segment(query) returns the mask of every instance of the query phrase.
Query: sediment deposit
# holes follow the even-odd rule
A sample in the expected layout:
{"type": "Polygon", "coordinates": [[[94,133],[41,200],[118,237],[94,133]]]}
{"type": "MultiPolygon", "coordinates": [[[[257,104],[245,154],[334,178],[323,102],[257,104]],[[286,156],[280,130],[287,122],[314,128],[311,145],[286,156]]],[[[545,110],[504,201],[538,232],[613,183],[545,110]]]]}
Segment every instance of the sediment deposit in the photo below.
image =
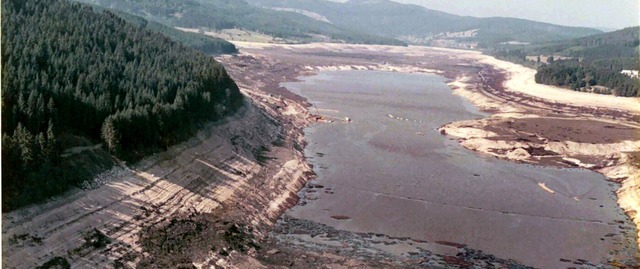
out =
{"type": "Polygon", "coordinates": [[[569,167],[582,167],[600,172],[622,186],[617,192],[619,205],[640,225],[639,207],[638,118],[637,99],[594,99],[592,95],[572,92],[562,99],[554,99],[557,89],[550,95],[529,92],[530,81],[518,84],[517,67],[505,67],[476,52],[429,48],[331,44],[285,45],[239,43],[240,55],[218,57],[248,98],[245,108],[227,120],[209,125],[190,140],[133,165],[122,164],[99,178],[102,183],[87,190],[77,190],[44,203],[3,214],[3,263],[5,267],[32,268],[58,257],[68,260],[75,267],[96,267],[133,266],[154,261],[159,252],[152,248],[159,231],[173,241],[171,225],[211,224],[201,234],[217,234],[198,251],[199,255],[188,262],[201,268],[213,265],[229,268],[295,267],[308,268],[325,266],[397,268],[421,267],[427,259],[437,260],[439,265],[453,267],[482,266],[486,260],[502,265],[515,264],[460,245],[442,242],[452,255],[435,257],[420,253],[408,258],[387,253],[361,256],[355,252],[340,252],[340,248],[321,244],[309,248],[268,232],[276,225],[287,234],[311,234],[311,230],[323,231],[321,236],[338,235],[339,240],[327,244],[350,245],[355,249],[364,245],[358,242],[387,240],[400,244],[417,243],[400,238],[388,238],[383,235],[352,235],[287,218],[278,220],[285,210],[298,202],[297,192],[314,176],[302,153],[305,142],[301,132],[306,125],[321,119],[307,110],[309,103],[279,85],[284,82],[296,80],[298,76],[329,69],[352,69],[436,73],[448,79],[453,92],[468,99],[483,111],[491,113],[489,118],[450,123],[441,128],[442,133],[456,137],[464,147],[501,158],[522,162],[569,167]],[[608,100],[617,100],[607,106],[608,100]],[[262,247],[253,247],[254,242],[262,247]]]}
{"type": "MultiPolygon", "coordinates": [[[[378,46],[331,44],[285,45],[238,43],[243,54],[223,60],[232,65],[243,66],[238,72],[248,74],[251,69],[259,80],[268,75],[260,75],[259,65],[275,72],[274,76],[265,79],[271,87],[264,87],[265,91],[277,96],[284,96],[290,93],[279,86],[279,82],[294,81],[297,76],[325,70],[380,70],[400,72],[415,72],[436,73],[447,78],[454,93],[466,98],[480,109],[491,114],[488,118],[450,123],[440,129],[441,133],[454,136],[467,148],[512,161],[563,167],[580,167],[601,172],[611,180],[622,184],[617,193],[620,206],[638,224],[636,213],[638,204],[637,161],[634,156],[638,150],[638,119],[637,98],[625,98],[578,93],[555,87],[532,84],[532,73],[525,69],[525,76],[519,74],[521,67],[500,61],[476,52],[434,48],[414,47],[405,48],[378,46]],[[586,132],[581,131],[584,126],[590,126],[586,132]]],[[[300,103],[306,101],[296,98],[300,103]]]]}

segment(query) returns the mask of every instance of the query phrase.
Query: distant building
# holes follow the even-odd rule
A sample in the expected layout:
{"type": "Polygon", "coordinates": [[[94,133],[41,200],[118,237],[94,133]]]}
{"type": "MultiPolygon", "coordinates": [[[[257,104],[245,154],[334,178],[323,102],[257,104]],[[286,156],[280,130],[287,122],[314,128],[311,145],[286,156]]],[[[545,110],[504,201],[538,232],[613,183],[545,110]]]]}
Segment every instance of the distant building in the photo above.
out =
{"type": "MultiPolygon", "coordinates": [[[[569,60],[574,59],[573,57],[569,57],[557,55],[535,55],[531,56],[525,56],[525,60],[535,62],[547,64],[554,61],[565,60],[569,60]]],[[[578,59],[579,61],[582,59],[578,59]]]]}
{"type": "Polygon", "coordinates": [[[621,73],[622,74],[626,75],[633,78],[638,78],[639,76],[639,71],[637,70],[622,70],[621,73]]]}

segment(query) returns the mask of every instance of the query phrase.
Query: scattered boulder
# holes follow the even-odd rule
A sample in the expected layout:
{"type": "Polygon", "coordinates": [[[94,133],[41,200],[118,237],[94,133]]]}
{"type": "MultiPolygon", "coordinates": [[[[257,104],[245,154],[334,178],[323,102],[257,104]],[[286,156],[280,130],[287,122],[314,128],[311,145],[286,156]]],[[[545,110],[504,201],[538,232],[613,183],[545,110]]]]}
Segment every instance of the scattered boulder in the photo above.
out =
{"type": "Polygon", "coordinates": [[[505,156],[510,159],[520,160],[524,160],[530,157],[531,157],[531,155],[528,151],[523,148],[518,147],[518,148],[513,149],[506,153],[505,156]]]}

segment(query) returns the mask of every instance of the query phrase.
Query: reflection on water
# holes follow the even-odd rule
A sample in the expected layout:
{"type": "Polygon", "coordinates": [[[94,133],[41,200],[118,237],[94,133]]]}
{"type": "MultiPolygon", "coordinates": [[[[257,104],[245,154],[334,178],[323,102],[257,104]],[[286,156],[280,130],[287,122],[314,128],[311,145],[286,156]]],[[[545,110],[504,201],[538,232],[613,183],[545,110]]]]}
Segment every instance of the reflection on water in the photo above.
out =
{"type": "Polygon", "coordinates": [[[309,99],[316,106],[310,110],[337,119],[332,123],[315,125],[306,129],[306,154],[318,174],[316,182],[333,191],[306,194],[309,204],[294,207],[289,213],[293,217],[314,221],[348,231],[383,233],[389,235],[432,241],[446,241],[466,244],[504,258],[512,258],[534,266],[553,267],[563,265],[559,259],[584,259],[594,263],[602,262],[609,252],[621,247],[614,242],[622,241],[618,221],[630,222],[616,205],[613,195],[614,186],[598,174],[587,170],[549,168],[513,163],[479,155],[465,149],[436,130],[447,122],[485,117],[467,102],[452,94],[440,77],[432,75],[358,71],[338,71],[322,73],[285,86],[309,99]],[[330,218],[337,215],[350,217],[342,220],[330,218]],[[346,116],[354,120],[348,124],[343,121],[346,116]]]}

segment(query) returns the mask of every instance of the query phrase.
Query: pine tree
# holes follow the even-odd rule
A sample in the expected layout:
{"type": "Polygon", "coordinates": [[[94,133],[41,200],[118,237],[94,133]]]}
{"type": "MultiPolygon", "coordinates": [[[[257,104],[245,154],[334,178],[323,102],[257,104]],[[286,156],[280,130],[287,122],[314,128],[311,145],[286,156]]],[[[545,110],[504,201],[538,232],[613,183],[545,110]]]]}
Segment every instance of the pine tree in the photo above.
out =
{"type": "Polygon", "coordinates": [[[23,169],[30,165],[34,158],[33,153],[33,137],[31,133],[27,129],[23,127],[21,123],[18,123],[18,125],[14,132],[13,139],[17,144],[20,154],[20,158],[23,169]]]}
{"type": "Polygon", "coordinates": [[[109,116],[104,122],[102,129],[102,138],[105,142],[108,150],[113,153],[117,153],[119,148],[120,142],[119,135],[117,132],[117,128],[115,125],[113,116],[109,116]]]}

